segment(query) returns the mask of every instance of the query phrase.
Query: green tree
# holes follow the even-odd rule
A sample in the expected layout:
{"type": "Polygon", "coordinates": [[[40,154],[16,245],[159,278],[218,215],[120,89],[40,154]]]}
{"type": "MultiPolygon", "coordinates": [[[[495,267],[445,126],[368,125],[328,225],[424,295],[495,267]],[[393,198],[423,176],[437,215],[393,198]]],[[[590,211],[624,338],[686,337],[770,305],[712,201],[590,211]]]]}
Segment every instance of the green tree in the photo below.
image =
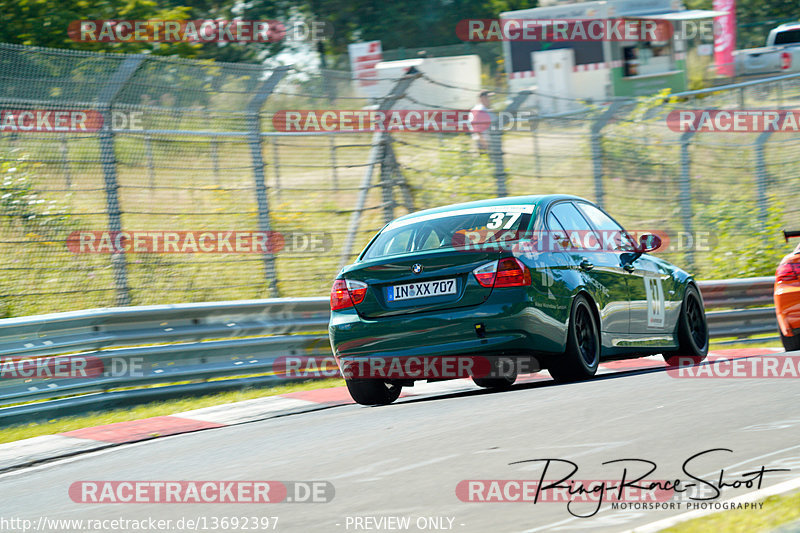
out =
{"type": "MultiPolygon", "coordinates": [[[[800,19],[797,0],[737,0],[736,4],[737,26],[737,48],[755,47],[764,45],[769,30],[781,23],[800,19]]],[[[689,9],[712,9],[713,4],[712,0],[683,0],[689,9]]]]}
{"type": "Polygon", "coordinates": [[[402,2],[386,2],[382,0],[308,0],[309,10],[316,16],[333,24],[334,34],[331,47],[334,52],[340,53],[345,52],[347,43],[359,40],[381,40],[384,49],[407,47],[412,48],[456,44],[461,42],[456,34],[456,25],[460,20],[474,18],[495,18],[503,11],[536,7],[537,0],[409,0],[402,2]]]}
{"type": "Polygon", "coordinates": [[[239,17],[245,20],[265,20],[282,19],[293,5],[289,2],[260,0],[245,3],[232,0],[217,2],[210,0],[193,1],[189,7],[181,1],[169,0],[158,2],[151,0],[0,0],[0,10],[3,14],[4,22],[0,27],[0,42],[56,48],[133,53],[150,53],[156,55],[176,55],[184,57],[236,62],[243,61],[259,61],[266,53],[274,53],[281,49],[281,44],[241,43],[161,43],[139,42],[112,43],[102,42],[75,42],[70,37],[68,31],[71,22],[85,20],[145,20],[232,19],[239,17]]]}

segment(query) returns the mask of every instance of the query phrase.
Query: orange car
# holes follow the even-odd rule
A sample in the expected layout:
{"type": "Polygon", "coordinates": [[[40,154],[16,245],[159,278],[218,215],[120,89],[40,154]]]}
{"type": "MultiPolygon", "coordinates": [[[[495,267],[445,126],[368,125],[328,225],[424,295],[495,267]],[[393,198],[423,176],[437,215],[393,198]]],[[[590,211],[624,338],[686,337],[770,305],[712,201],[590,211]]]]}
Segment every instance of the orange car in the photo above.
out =
{"type": "MultiPolygon", "coordinates": [[[[774,300],[782,343],[787,351],[793,351],[800,350],[800,245],[798,245],[793,252],[783,258],[777,268],[774,289],[774,300]]],[[[784,231],[784,236],[786,240],[793,237],[800,237],[800,231],[784,231]]]]}

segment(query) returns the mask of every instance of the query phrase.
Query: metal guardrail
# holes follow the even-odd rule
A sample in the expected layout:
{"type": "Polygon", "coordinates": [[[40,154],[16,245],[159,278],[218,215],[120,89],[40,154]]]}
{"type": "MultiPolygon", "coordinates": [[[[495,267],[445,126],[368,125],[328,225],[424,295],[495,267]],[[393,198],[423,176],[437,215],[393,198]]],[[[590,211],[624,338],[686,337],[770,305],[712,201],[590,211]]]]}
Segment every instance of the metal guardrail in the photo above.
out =
{"type": "Polygon", "coordinates": [[[764,277],[703,281],[697,282],[704,300],[711,338],[735,337],[741,339],[754,335],[769,333],[777,333],[778,327],[773,300],[774,277],[764,277]],[[761,306],[753,309],[744,309],[752,306],[761,306]],[[728,309],[724,310],[708,311],[710,309],[728,309]]]}
{"type": "Polygon", "coordinates": [[[758,305],[763,306],[773,304],[773,293],[774,277],[765,277],[745,278],[726,280],[699,281],[698,285],[701,291],[706,309],[731,308],[739,308],[758,305]]]}
{"type": "Polygon", "coordinates": [[[273,299],[94,309],[90,310],[5,319],[0,320],[0,356],[17,355],[36,356],[102,349],[111,346],[131,346],[137,343],[149,344],[190,341],[200,341],[205,339],[295,333],[327,330],[329,311],[326,298],[286,298],[273,299]]]}
{"type": "MultiPolygon", "coordinates": [[[[0,424],[24,419],[25,414],[40,412],[52,415],[46,404],[60,411],[71,406],[101,403],[113,396],[164,396],[166,391],[191,390],[196,393],[222,389],[236,381],[277,381],[286,379],[275,373],[274,362],[281,356],[330,356],[326,330],[329,317],[329,300],[325,298],[276,299],[99,309],[0,320],[0,354],[1,358],[27,359],[72,354],[102,362],[103,374],[85,378],[17,378],[0,380],[0,406],[45,399],[50,402],[0,408],[0,424]],[[117,389],[186,382],[154,389],[108,392],[117,389]],[[71,395],[76,397],[60,400],[51,400],[71,395]]],[[[742,337],[778,331],[774,308],[741,309],[745,307],[772,303],[772,277],[698,282],[707,309],[731,308],[707,312],[711,337],[742,337]]]]}
{"type": "MultiPolygon", "coordinates": [[[[0,320],[0,363],[13,359],[38,359],[80,354],[80,359],[102,365],[102,375],[87,374],[93,377],[0,379],[0,405],[42,400],[53,408],[44,408],[42,403],[0,408],[0,423],[5,424],[25,420],[25,414],[41,412],[42,416],[71,413],[101,406],[124,405],[123,399],[138,400],[144,396],[160,399],[181,391],[212,392],[229,388],[234,381],[244,384],[280,381],[283,377],[274,375],[273,367],[277,357],[299,355],[330,355],[330,347],[326,333],[329,317],[329,300],[325,298],[285,298],[273,299],[96,309],[0,320]],[[170,384],[147,390],[106,392],[110,390],[170,384]],[[63,400],[51,400],[70,395],[74,397],[63,400]]],[[[8,369],[0,364],[0,373],[8,369]]]]}

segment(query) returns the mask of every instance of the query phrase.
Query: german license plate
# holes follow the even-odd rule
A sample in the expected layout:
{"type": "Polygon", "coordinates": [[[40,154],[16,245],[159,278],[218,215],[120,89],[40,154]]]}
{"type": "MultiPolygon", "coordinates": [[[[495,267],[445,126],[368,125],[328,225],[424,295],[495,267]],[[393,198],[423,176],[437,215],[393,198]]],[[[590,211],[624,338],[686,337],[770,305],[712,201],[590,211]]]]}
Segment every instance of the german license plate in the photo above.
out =
{"type": "Polygon", "coordinates": [[[392,286],[388,287],[388,301],[397,301],[446,295],[452,294],[456,294],[456,279],[443,279],[445,280],[426,281],[415,283],[392,286]]]}

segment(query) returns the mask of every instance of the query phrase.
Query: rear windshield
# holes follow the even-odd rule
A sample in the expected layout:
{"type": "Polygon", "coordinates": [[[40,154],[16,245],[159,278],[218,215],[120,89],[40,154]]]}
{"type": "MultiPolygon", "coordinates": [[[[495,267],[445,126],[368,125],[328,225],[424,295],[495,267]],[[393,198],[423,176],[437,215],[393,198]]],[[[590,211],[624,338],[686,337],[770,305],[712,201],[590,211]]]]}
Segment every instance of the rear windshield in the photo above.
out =
{"type": "Polygon", "coordinates": [[[392,222],[384,229],[366,250],[362,259],[367,260],[415,252],[485,244],[499,241],[508,242],[519,239],[528,226],[534,209],[533,205],[503,205],[495,206],[463,209],[421,216],[392,222]]]}

